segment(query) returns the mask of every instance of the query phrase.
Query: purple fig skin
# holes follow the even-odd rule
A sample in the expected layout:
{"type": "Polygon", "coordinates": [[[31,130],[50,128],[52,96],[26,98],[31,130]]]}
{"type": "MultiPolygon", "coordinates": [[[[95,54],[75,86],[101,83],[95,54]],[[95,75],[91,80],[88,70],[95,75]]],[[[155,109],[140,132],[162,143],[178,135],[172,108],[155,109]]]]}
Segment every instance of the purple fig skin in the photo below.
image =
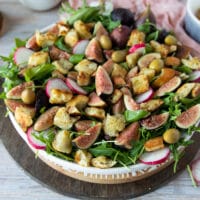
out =
{"type": "Polygon", "coordinates": [[[128,149],[131,149],[132,147],[131,143],[132,141],[136,141],[138,140],[140,135],[139,134],[139,123],[137,122],[135,122],[131,124],[121,132],[119,136],[116,138],[115,143],[117,145],[122,146],[128,149]]]}
{"type": "Polygon", "coordinates": [[[141,125],[147,129],[148,130],[152,130],[160,127],[166,123],[169,117],[169,113],[167,112],[157,115],[153,115],[148,118],[145,119],[141,121],[141,125]]]}
{"type": "Polygon", "coordinates": [[[176,125],[180,128],[186,129],[196,124],[200,118],[200,104],[196,104],[198,105],[193,106],[184,112],[183,112],[177,117],[175,121],[176,125]]]}
{"type": "Polygon", "coordinates": [[[93,126],[84,132],[86,133],[75,138],[72,142],[75,143],[76,146],[80,149],[88,149],[96,140],[100,134],[102,126],[102,124],[100,123],[98,123],[94,126],[93,126]]]}
{"type": "Polygon", "coordinates": [[[112,31],[110,36],[114,45],[117,47],[121,48],[125,48],[126,45],[130,35],[131,31],[131,29],[127,26],[124,25],[120,26],[116,28],[112,31]]]}

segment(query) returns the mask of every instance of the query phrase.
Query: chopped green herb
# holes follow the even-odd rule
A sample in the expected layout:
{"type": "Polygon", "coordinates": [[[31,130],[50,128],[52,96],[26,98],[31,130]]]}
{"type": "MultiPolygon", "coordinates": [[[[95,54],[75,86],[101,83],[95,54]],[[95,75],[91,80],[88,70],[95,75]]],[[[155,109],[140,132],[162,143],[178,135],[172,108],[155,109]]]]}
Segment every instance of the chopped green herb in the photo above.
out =
{"type": "Polygon", "coordinates": [[[64,41],[64,37],[62,36],[58,38],[55,43],[55,46],[61,50],[68,52],[66,53],[71,53],[71,51],[72,51],[70,47],[67,47],[67,46],[64,41]]]}
{"type": "Polygon", "coordinates": [[[69,61],[73,64],[78,64],[82,59],[83,61],[83,59],[85,55],[83,54],[75,54],[71,56],[70,55],[69,61]]]}

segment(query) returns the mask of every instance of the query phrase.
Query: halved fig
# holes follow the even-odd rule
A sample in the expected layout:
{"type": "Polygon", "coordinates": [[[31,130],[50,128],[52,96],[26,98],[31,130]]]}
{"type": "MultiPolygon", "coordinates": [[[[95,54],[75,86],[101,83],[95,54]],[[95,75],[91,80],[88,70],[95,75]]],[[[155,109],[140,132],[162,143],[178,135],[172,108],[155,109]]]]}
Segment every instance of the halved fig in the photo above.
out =
{"type": "Polygon", "coordinates": [[[103,107],[107,104],[94,92],[93,92],[89,95],[89,99],[88,104],[90,106],[99,107],[103,107]]]}
{"type": "Polygon", "coordinates": [[[36,41],[36,37],[35,34],[31,37],[30,37],[26,43],[26,48],[30,49],[34,51],[36,51],[40,50],[41,47],[39,47],[36,41]]]}
{"type": "Polygon", "coordinates": [[[152,84],[152,85],[154,88],[158,88],[160,87],[171,79],[176,75],[176,71],[170,68],[163,68],[161,71],[161,73],[158,77],[152,84]]]}
{"type": "Polygon", "coordinates": [[[135,122],[131,124],[123,130],[120,134],[115,140],[115,144],[121,146],[122,146],[128,149],[131,149],[132,147],[131,143],[138,140],[140,136],[139,133],[139,123],[137,122],[135,122]]]}
{"type": "Polygon", "coordinates": [[[138,65],[140,68],[140,69],[148,67],[151,62],[155,59],[160,59],[161,58],[161,54],[159,53],[151,53],[147,54],[141,57],[138,61],[138,65]]]}
{"type": "Polygon", "coordinates": [[[121,114],[125,111],[125,107],[124,102],[122,97],[118,102],[113,105],[112,110],[113,114],[121,114]]]}
{"type": "Polygon", "coordinates": [[[115,63],[111,60],[113,59],[108,59],[102,66],[107,72],[109,75],[111,74],[115,63]]]}
{"type": "Polygon", "coordinates": [[[177,57],[181,59],[184,59],[188,57],[191,51],[191,50],[192,49],[187,46],[183,45],[179,46],[181,45],[177,45],[177,51],[175,55],[177,57]]]}
{"type": "Polygon", "coordinates": [[[95,25],[94,30],[94,34],[95,34],[97,39],[98,39],[103,35],[109,35],[107,31],[104,27],[101,22],[97,22],[95,25]]]}
{"type": "Polygon", "coordinates": [[[18,100],[6,99],[4,101],[6,105],[11,112],[15,112],[16,108],[21,106],[24,107],[31,107],[27,105],[21,101],[18,100]]]}
{"type": "Polygon", "coordinates": [[[177,117],[175,121],[176,125],[180,128],[186,129],[196,124],[200,118],[200,104],[196,104],[198,105],[193,106],[187,110],[183,112],[177,117]]]}
{"type": "Polygon", "coordinates": [[[71,142],[75,143],[76,146],[80,149],[87,149],[95,142],[99,135],[101,131],[102,125],[101,123],[97,123],[96,125],[92,127],[87,130],[86,130],[84,134],[79,136],[72,140],[74,141],[71,142]]]}
{"type": "Polygon", "coordinates": [[[6,97],[9,99],[21,99],[21,95],[23,91],[27,88],[29,88],[34,87],[34,83],[32,82],[25,82],[21,84],[16,86],[9,91],[7,92],[6,97]]]}
{"type": "Polygon", "coordinates": [[[68,60],[70,56],[70,54],[66,53],[68,52],[63,51],[58,48],[54,46],[51,46],[49,52],[50,56],[52,60],[58,60],[63,58],[64,59],[68,60]]]}
{"type": "Polygon", "coordinates": [[[94,121],[90,120],[80,120],[76,122],[74,126],[75,126],[76,131],[85,131],[92,127],[95,123],[94,121]]]}
{"type": "Polygon", "coordinates": [[[160,127],[166,123],[169,117],[169,113],[167,112],[164,113],[156,115],[153,115],[148,118],[141,121],[141,125],[147,129],[148,130],[152,130],[160,127]]]}
{"type": "Polygon", "coordinates": [[[104,59],[103,57],[103,53],[100,45],[97,39],[95,38],[93,38],[89,43],[85,51],[86,58],[90,60],[94,60],[98,62],[98,63],[102,63],[104,59]]]}
{"type": "Polygon", "coordinates": [[[181,82],[181,78],[177,76],[174,77],[160,87],[156,92],[156,96],[160,96],[158,97],[164,96],[167,92],[171,92],[173,91],[180,86],[181,82]]]}
{"type": "Polygon", "coordinates": [[[95,80],[96,92],[99,97],[102,94],[111,94],[113,91],[113,85],[111,80],[108,74],[104,68],[100,66],[99,66],[96,72],[95,80]]]}
{"type": "Polygon", "coordinates": [[[134,110],[139,110],[140,108],[139,104],[136,103],[132,97],[128,95],[124,95],[124,104],[127,110],[136,111],[134,110]]]}
{"type": "Polygon", "coordinates": [[[42,131],[47,129],[51,127],[53,124],[54,117],[59,108],[58,106],[53,106],[55,107],[52,107],[46,111],[41,115],[40,116],[36,121],[34,125],[34,130],[38,131],[42,131]]]}

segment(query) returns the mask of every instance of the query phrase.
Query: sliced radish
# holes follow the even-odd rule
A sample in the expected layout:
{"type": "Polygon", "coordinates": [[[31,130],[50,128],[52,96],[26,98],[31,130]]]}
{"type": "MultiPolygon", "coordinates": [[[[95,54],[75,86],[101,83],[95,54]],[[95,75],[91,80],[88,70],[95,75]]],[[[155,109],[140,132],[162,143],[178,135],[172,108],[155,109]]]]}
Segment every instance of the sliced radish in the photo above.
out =
{"type": "Polygon", "coordinates": [[[74,47],[73,50],[73,54],[85,54],[85,50],[88,45],[89,41],[90,40],[83,40],[79,41],[74,47]]]}
{"type": "Polygon", "coordinates": [[[198,185],[200,184],[200,158],[199,158],[195,160],[191,163],[192,174],[195,180],[198,185]]]}
{"type": "Polygon", "coordinates": [[[36,149],[40,149],[42,150],[46,148],[46,144],[39,140],[35,137],[34,137],[33,133],[36,134],[38,134],[38,132],[34,131],[34,130],[32,127],[28,129],[27,134],[27,138],[29,143],[36,149]]]}
{"type": "Polygon", "coordinates": [[[168,147],[165,147],[165,148],[151,152],[146,152],[141,155],[139,159],[142,163],[149,165],[155,165],[160,164],[166,161],[168,158],[170,154],[170,151],[168,147]]]}
{"type": "Polygon", "coordinates": [[[140,43],[133,45],[129,50],[130,55],[132,53],[137,53],[135,52],[140,53],[144,53],[145,51],[145,43],[140,43]]]}
{"type": "Polygon", "coordinates": [[[64,81],[58,78],[51,78],[53,79],[49,79],[47,82],[46,87],[46,93],[48,97],[50,97],[50,93],[52,89],[58,89],[64,91],[70,91],[70,89],[69,89],[64,81]]]}
{"type": "Polygon", "coordinates": [[[66,83],[68,87],[69,87],[72,92],[79,94],[86,95],[87,93],[84,89],[79,86],[75,81],[69,78],[66,78],[66,83]]]}
{"type": "Polygon", "coordinates": [[[198,71],[193,71],[190,75],[190,76],[189,80],[192,81],[196,82],[200,82],[200,70],[196,70],[198,71]]]}
{"type": "Polygon", "coordinates": [[[19,49],[18,47],[14,53],[14,60],[15,64],[22,68],[26,66],[28,62],[29,58],[29,57],[35,52],[25,47],[20,47],[19,49]]]}
{"type": "Polygon", "coordinates": [[[137,95],[135,99],[137,103],[140,103],[145,102],[152,98],[154,94],[154,92],[152,88],[149,88],[149,90],[147,92],[137,95]]]}

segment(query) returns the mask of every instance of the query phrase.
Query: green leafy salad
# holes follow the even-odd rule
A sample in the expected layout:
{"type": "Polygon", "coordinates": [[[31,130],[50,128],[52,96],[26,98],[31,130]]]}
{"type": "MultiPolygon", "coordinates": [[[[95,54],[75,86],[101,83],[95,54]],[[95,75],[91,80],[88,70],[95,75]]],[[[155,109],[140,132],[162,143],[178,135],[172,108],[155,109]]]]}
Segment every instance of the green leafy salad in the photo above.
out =
{"type": "Polygon", "coordinates": [[[192,143],[191,137],[194,132],[199,130],[197,124],[200,118],[200,59],[191,55],[190,49],[180,43],[173,33],[156,27],[154,19],[150,18],[150,7],[137,20],[131,11],[123,8],[113,8],[112,4],[106,5],[102,2],[96,6],[89,6],[83,0],[83,6],[75,10],[66,2],[59,11],[67,15],[64,21],[58,22],[45,32],[36,31],[32,37],[24,41],[16,39],[16,46],[8,57],[0,56],[5,65],[0,67],[0,75],[4,80],[3,85],[4,91],[1,95],[9,111],[13,113],[15,119],[24,132],[26,132],[28,141],[33,148],[44,151],[55,156],[78,164],[85,167],[91,166],[104,169],[108,168],[133,165],[137,163],[143,163],[147,165],[155,165],[165,163],[172,154],[175,161],[174,172],[182,155],[181,147],[186,147],[192,143]]]}

